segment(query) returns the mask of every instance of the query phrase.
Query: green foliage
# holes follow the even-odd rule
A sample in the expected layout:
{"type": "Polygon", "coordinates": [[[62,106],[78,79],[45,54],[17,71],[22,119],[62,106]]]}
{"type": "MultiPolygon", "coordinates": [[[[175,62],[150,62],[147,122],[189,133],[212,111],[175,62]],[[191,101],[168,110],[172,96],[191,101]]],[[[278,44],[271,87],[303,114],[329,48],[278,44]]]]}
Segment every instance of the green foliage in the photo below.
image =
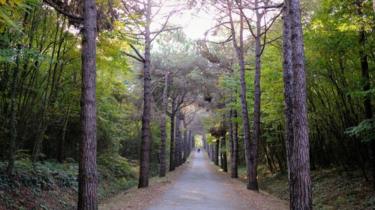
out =
{"type": "Polygon", "coordinates": [[[120,178],[135,179],[136,177],[134,169],[128,162],[125,158],[120,156],[116,154],[104,154],[100,156],[99,156],[97,161],[100,168],[100,175],[101,179],[120,178]]]}
{"type": "Polygon", "coordinates": [[[127,189],[136,185],[136,172],[135,167],[130,165],[126,158],[122,157],[117,154],[104,154],[98,157],[99,186],[99,195],[102,200],[116,193],[127,189]]]}
{"type": "Polygon", "coordinates": [[[361,122],[356,126],[348,128],[345,132],[351,136],[354,136],[361,139],[361,141],[365,142],[375,141],[375,119],[368,119],[361,122]]]}

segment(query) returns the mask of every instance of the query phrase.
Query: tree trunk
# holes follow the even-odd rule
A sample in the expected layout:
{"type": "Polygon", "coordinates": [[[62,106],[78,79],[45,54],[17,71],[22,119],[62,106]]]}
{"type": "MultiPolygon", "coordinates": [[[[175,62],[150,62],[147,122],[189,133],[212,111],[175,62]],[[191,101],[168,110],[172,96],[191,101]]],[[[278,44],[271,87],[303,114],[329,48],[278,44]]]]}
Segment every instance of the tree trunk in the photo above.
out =
{"type": "Polygon", "coordinates": [[[175,168],[175,127],[175,114],[174,110],[175,104],[175,100],[172,100],[172,112],[170,116],[171,125],[170,128],[170,163],[169,171],[173,171],[175,168]]]}
{"type": "Polygon", "coordinates": [[[215,143],[215,147],[214,151],[215,151],[214,157],[214,161],[215,165],[219,166],[219,156],[220,142],[220,138],[217,138],[216,142],[215,143]]]}
{"type": "Polygon", "coordinates": [[[94,210],[98,209],[97,194],[97,189],[98,181],[97,177],[96,156],[97,145],[96,138],[96,50],[97,16],[95,0],[84,0],[83,4],[83,16],[84,20],[83,25],[82,54],[82,82],[81,105],[81,116],[82,136],[80,148],[79,179],[79,184],[78,209],[83,210],[94,210]]]}
{"type": "MultiPolygon", "coordinates": [[[[227,0],[231,27],[232,39],[233,43],[236,53],[239,64],[240,70],[240,83],[241,89],[240,94],[242,115],[243,129],[244,137],[245,155],[247,170],[247,188],[251,190],[253,186],[252,179],[252,172],[251,159],[250,161],[251,155],[250,131],[248,110],[246,96],[246,92],[245,67],[244,51],[243,42],[243,28],[244,28],[243,24],[244,18],[242,14],[240,14],[240,28],[239,39],[237,42],[234,23],[232,16],[232,4],[231,0],[227,0]]],[[[242,1],[237,2],[241,8],[242,6],[242,1]]]]}
{"type": "Polygon", "coordinates": [[[19,45],[18,44],[17,49],[16,66],[14,70],[13,71],[11,89],[10,110],[11,114],[10,118],[10,132],[9,153],[7,171],[8,175],[12,175],[14,170],[15,158],[16,147],[17,133],[17,111],[16,107],[17,85],[17,81],[19,70],[20,58],[20,51],[21,46],[19,45]]]}
{"type": "MultiPolygon", "coordinates": [[[[248,189],[254,190],[258,191],[257,172],[257,162],[258,144],[260,140],[261,131],[260,127],[261,103],[261,91],[260,87],[261,65],[261,55],[262,51],[261,40],[261,25],[260,23],[261,19],[261,15],[257,8],[256,13],[256,25],[255,48],[255,59],[254,92],[254,102],[253,125],[253,137],[250,148],[251,149],[249,163],[250,171],[248,183],[248,189]]],[[[258,8],[258,0],[255,0],[255,7],[258,8]]]]}
{"type": "Polygon", "coordinates": [[[151,65],[150,55],[151,45],[150,29],[151,17],[151,0],[147,0],[146,8],[145,37],[144,60],[143,74],[144,72],[144,99],[142,121],[142,130],[140,160],[140,167],[138,188],[143,188],[148,187],[149,183],[149,176],[151,141],[151,132],[150,128],[151,114],[151,75],[150,71],[151,65]]]}
{"type": "Polygon", "coordinates": [[[181,140],[182,142],[181,135],[180,125],[181,121],[181,113],[178,111],[176,119],[176,129],[175,146],[175,163],[176,167],[180,166],[181,164],[181,140]]]}
{"type": "Polygon", "coordinates": [[[238,178],[238,154],[239,156],[238,149],[238,129],[237,114],[237,110],[232,110],[232,117],[235,121],[233,123],[231,119],[230,126],[232,130],[232,144],[231,161],[231,177],[234,178],[238,178]]]}
{"type": "Polygon", "coordinates": [[[229,116],[229,134],[230,152],[230,156],[231,178],[236,178],[235,175],[236,172],[235,165],[236,164],[234,158],[234,143],[233,120],[233,109],[230,109],[229,116]]]}
{"type": "Polygon", "coordinates": [[[221,140],[221,167],[225,173],[226,172],[228,171],[227,166],[227,159],[226,144],[226,139],[225,135],[224,135],[221,140]]]}
{"type": "Polygon", "coordinates": [[[293,78],[292,59],[292,54],[291,31],[291,18],[289,14],[289,8],[290,0],[284,0],[283,19],[283,69],[284,91],[284,97],[285,111],[284,109],[285,117],[285,141],[286,153],[288,172],[288,179],[290,198],[290,207],[292,207],[292,198],[294,194],[294,189],[292,183],[291,177],[295,177],[295,172],[291,170],[291,164],[293,153],[294,132],[293,129],[293,78]]]}
{"type": "Polygon", "coordinates": [[[159,173],[159,177],[164,177],[166,174],[166,117],[168,105],[168,84],[169,72],[166,72],[165,77],[163,93],[162,100],[162,112],[160,125],[160,129],[161,141],[159,154],[160,162],[159,173]]]}
{"type": "Polygon", "coordinates": [[[193,134],[191,130],[189,130],[188,135],[188,140],[189,146],[187,156],[187,160],[189,158],[191,151],[193,147],[192,143],[193,141],[193,134]]]}
{"type": "Polygon", "coordinates": [[[306,99],[306,79],[304,61],[304,53],[303,34],[301,21],[300,2],[299,0],[290,0],[289,11],[291,26],[292,63],[293,75],[293,133],[294,139],[292,147],[293,152],[291,158],[290,170],[292,171],[290,179],[293,190],[293,195],[291,198],[291,209],[298,209],[307,210],[312,209],[312,195],[311,186],[310,169],[309,146],[308,125],[306,99]]]}
{"type": "Polygon", "coordinates": [[[184,138],[183,145],[183,157],[182,162],[184,163],[186,161],[188,152],[189,143],[188,140],[189,142],[188,135],[188,131],[186,126],[184,126],[184,136],[183,140],[184,138]]]}

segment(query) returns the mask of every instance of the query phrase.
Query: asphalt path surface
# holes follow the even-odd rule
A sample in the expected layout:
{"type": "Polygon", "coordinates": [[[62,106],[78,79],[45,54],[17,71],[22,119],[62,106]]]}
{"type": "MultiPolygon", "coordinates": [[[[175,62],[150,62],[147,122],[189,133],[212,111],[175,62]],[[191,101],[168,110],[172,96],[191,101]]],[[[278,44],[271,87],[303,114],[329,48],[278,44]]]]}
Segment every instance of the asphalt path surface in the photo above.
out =
{"type": "Polygon", "coordinates": [[[249,207],[237,196],[235,191],[228,187],[222,180],[223,179],[215,170],[214,166],[212,166],[206,155],[202,152],[196,152],[189,161],[192,161],[191,165],[160,198],[156,204],[148,208],[148,210],[232,210],[249,209],[249,207]]]}

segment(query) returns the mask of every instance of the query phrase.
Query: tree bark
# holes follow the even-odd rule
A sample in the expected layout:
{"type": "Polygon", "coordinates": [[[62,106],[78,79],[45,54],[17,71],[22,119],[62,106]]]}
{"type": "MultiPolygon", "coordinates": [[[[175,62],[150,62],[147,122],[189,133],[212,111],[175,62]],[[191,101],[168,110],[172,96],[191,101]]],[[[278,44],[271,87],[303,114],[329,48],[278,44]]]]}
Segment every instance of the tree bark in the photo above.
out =
{"type": "Polygon", "coordinates": [[[238,154],[239,156],[238,149],[238,129],[237,114],[237,110],[232,110],[232,115],[230,123],[231,136],[232,140],[230,141],[232,142],[231,149],[232,147],[231,156],[231,177],[234,178],[238,178],[238,154]],[[235,120],[233,123],[233,119],[235,120]]]}
{"type": "Polygon", "coordinates": [[[291,169],[290,177],[292,192],[293,193],[290,199],[290,209],[298,209],[307,210],[312,209],[312,197],[310,171],[309,142],[306,98],[306,80],[304,58],[304,53],[303,34],[301,21],[300,2],[299,0],[291,0],[287,4],[289,8],[290,23],[291,29],[291,44],[292,48],[291,61],[293,73],[293,134],[294,138],[293,145],[289,145],[292,149],[290,164],[290,171],[291,169]]]}
{"type": "Polygon", "coordinates": [[[289,14],[289,8],[290,0],[284,0],[283,19],[283,69],[284,91],[284,99],[285,111],[284,109],[285,117],[285,141],[286,153],[288,172],[288,179],[290,198],[290,207],[292,207],[292,198],[294,194],[294,189],[292,183],[291,177],[295,177],[295,171],[293,171],[291,167],[291,163],[293,155],[294,134],[293,127],[293,74],[292,63],[292,54],[291,31],[291,18],[289,14]]]}
{"type": "MultiPolygon", "coordinates": [[[[260,22],[262,17],[257,8],[255,11],[256,15],[256,25],[255,48],[255,55],[254,90],[254,102],[253,125],[253,138],[251,142],[251,149],[249,161],[250,171],[248,183],[248,189],[254,190],[258,191],[257,172],[257,164],[258,144],[260,140],[261,131],[260,127],[261,103],[261,90],[260,83],[261,77],[260,79],[261,73],[261,55],[262,51],[261,40],[261,26],[260,22]]],[[[258,0],[255,0],[255,7],[258,8],[258,0]]]]}
{"type": "Polygon", "coordinates": [[[150,27],[151,21],[151,0],[147,0],[146,6],[146,10],[145,35],[144,62],[143,70],[144,76],[144,99],[142,119],[142,130],[140,160],[140,167],[138,188],[143,188],[148,187],[149,183],[149,176],[151,141],[151,132],[150,128],[151,114],[151,96],[152,98],[151,89],[151,75],[150,71],[151,65],[150,55],[151,47],[150,27]]]}
{"type": "Polygon", "coordinates": [[[214,154],[215,152],[214,157],[214,161],[215,165],[219,166],[219,156],[220,142],[220,138],[217,138],[216,143],[215,141],[215,145],[214,154]]]}
{"type": "Polygon", "coordinates": [[[162,112],[160,125],[160,129],[161,141],[159,155],[160,159],[159,176],[160,177],[164,177],[166,174],[166,126],[166,119],[168,103],[168,88],[169,72],[166,72],[164,80],[164,86],[162,100],[162,112]]]}
{"type": "Polygon", "coordinates": [[[221,154],[221,167],[225,173],[226,172],[228,171],[227,166],[227,160],[226,143],[226,136],[224,136],[226,135],[222,136],[221,143],[221,150],[220,148],[221,154]]]}
{"type": "MultiPolygon", "coordinates": [[[[243,35],[243,31],[244,27],[243,24],[244,18],[242,14],[240,14],[240,25],[239,40],[237,41],[234,23],[232,16],[232,0],[227,0],[231,29],[233,45],[235,49],[240,69],[240,83],[241,89],[240,94],[242,115],[243,129],[244,137],[245,155],[247,170],[247,188],[252,190],[253,183],[251,182],[253,178],[251,165],[251,152],[250,131],[249,118],[247,105],[246,94],[247,92],[245,76],[245,61],[244,56],[243,35]]],[[[238,3],[241,8],[242,6],[242,1],[240,0],[238,3]]]]}
{"type": "Polygon", "coordinates": [[[187,127],[185,124],[184,128],[183,149],[183,157],[182,162],[184,163],[186,161],[187,157],[189,144],[188,133],[187,127]]]}
{"type": "Polygon", "coordinates": [[[175,143],[176,147],[175,156],[175,161],[176,167],[180,166],[181,164],[181,152],[182,142],[180,126],[181,124],[181,114],[178,110],[176,121],[176,132],[175,143]]]}
{"type": "Polygon", "coordinates": [[[231,177],[232,178],[236,178],[236,170],[235,166],[236,164],[234,156],[234,142],[233,119],[233,109],[230,109],[229,114],[229,134],[230,152],[230,164],[231,170],[230,169],[231,177]]]}
{"type": "Polygon", "coordinates": [[[13,71],[11,88],[10,109],[11,114],[10,118],[10,132],[9,153],[7,171],[8,175],[12,175],[14,170],[15,158],[16,147],[17,133],[17,110],[16,106],[17,86],[17,82],[19,70],[20,60],[20,53],[21,47],[19,44],[17,47],[16,66],[14,70],[13,71]]]}
{"type": "Polygon", "coordinates": [[[82,53],[82,82],[81,105],[81,116],[82,136],[80,148],[79,179],[79,184],[78,209],[83,210],[94,210],[98,209],[97,194],[97,189],[98,181],[97,177],[96,156],[97,145],[96,138],[96,53],[97,13],[95,0],[84,0],[83,5],[83,15],[84,19],[83,26],[82,53]]]}
{"type": "Polygon", "coordinates": [[[175,104],[175,100],[172,100],[172,111],[170,117],[171,124],[170,129],[170,164],[169,171],[171,171],[175,170],[175,127],[175,114],[174,110],[175,104]]]}

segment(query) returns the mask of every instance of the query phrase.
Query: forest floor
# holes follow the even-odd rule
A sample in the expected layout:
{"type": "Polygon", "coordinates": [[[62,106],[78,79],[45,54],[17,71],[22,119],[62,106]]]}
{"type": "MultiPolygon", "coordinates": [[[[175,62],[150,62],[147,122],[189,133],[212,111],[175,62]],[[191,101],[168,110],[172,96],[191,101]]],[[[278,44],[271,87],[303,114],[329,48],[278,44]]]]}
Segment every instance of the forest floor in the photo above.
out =
{"type": "Polygon", "coordinates": [[[277,198],[262,192],[258,193],[247,190],[245,186],[241,181],[229,178],[227,174],[222,172],[210,162],[205,154],[201,153],[194,153],[187,163],[180,167],[174,172],[168,174],[166,178],[160,179],[156,178],[152,179],[150,187],[146,189],[137,190],[135,188],[120,194],[102,204],[99,209],[108,210],[141,210],[145,209],[150,210],[185,210],[189,209],[200,210],[212,209],[219,210],[227,210],[231,209],[236,210],[246,210],[250,208],[255,210],[276,209],[281,210],[288,209],[287,203],[277,198]]]}
{"type": "MultiPolygon", "coordinates": [[[[323,210],[334,210],[338,209],[343,210],[355,210],[359,209],[364,210],[371,210],[375,209],[375,192],[372,188],[372,183],[365,181],[361,172],[357,170],[350,171],[335,168],[321,169],[311,171],[313,187],[313,203],[314,209],[323,210]]],[[[287,174],[276,174],[264,173],[263,175],[260,169],[259,183],[260,189],[265,191],[279,198],[287,201],[289,197],[287,174]]],[[[245,168],[241,168],[240,173],[242,182],[245,180],[246,175],[245,168]]]]}
{"type": "MultiPolygon", "coordinates": [[[[70,162],[60,163],[53,161],[45,161],[37,162],[34,166],[28,158],[17,160],[15,166],[15,171],[12,177],[5,174],[5,169],[8,163],[0,162],[0,210],[21,210],[25,209],[45,210],[49,209],[68,210],[76,209],[78,185],[77,177],[78,169],[78,164],[73,161],[70,162]]],[[[117,193],[135,186],[137,182],[136,177],[136,165],[129,163],[126,159],[116,156],[103,156],[98,157],[98,171],[99,179],[98,196],[100,201],[104,200],[117,194],[117,193]]]]}

